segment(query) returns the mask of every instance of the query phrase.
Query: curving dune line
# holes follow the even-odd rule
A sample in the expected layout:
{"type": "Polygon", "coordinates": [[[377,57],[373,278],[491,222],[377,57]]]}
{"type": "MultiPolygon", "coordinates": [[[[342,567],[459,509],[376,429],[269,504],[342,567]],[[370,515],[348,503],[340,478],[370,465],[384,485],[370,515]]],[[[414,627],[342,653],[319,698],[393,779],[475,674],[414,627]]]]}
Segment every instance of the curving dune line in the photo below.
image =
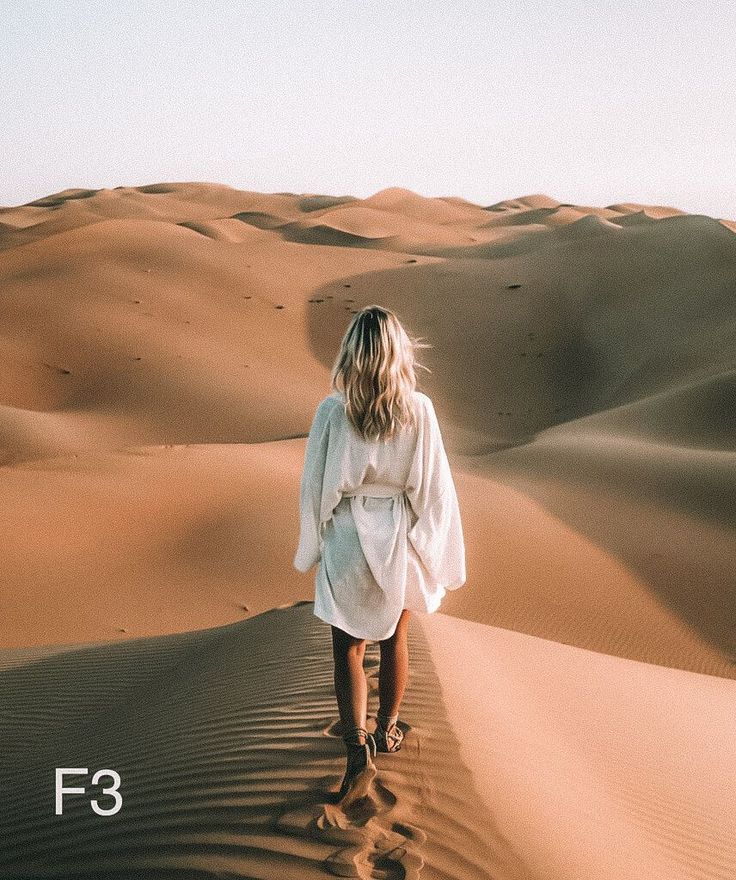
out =
{"type": "MultiPolygon", "coordinates": [[[[412,680],[402,712],[407,734],[400,753],[376,756],[378,775],[367,797],[333,803],[346,764],[334,696],[329,628],[312,615],[312,602],[300,602],[230,626],[112,645],[0,653],[0,740],[4,745],[0,768],[0,874],[5,880],[42,878],[277,877],[319,878],[327,872],[363,877],[439,877],[474,880],[493,876],[518,876],[518,860],[475,794],[471,772],[458,761],[459,745],[445,714],[425,637],[417,623],[411,628],[412,680]],[[66,795],[63,816],[54,816],[54,768],[59,767],[115,768],[122,777],[123,809],[113,817],[96,816],[83,795],[66,795]]],[[[370,644],[366,657],[370,713],[377,709],[376,674],[379,645],[370,644]]],[[[89,778],[67,777],[66,785],[90,784],[89,778]]],[[[101,806],[113,803],[100,794],[101,806]]]]}
{"type": "MultiPolygon", "coordinates": [[[[736,763],[732,729],[736,682],[617,658],[439,614],[414,616],[410,628],[411,677],[401,715],[406,735],[400,753],[376,755],[378,774],[366,796],[334,803],[345,762],[333,690],[329,628],[312,615],[312,602],[297,602],[230,626],[115,644],[0,652],[0,739],[5,745],[0,767],[0,873],[4,880],[108,878],[319,878],[331,874],[356,877],[469,880],[585,877],[726,880],[736,871],[736,822],[731,783],[736,763]],[[66,795],[63,816],[54,816],[53,767],[115,768],[122,776],[123,809],[111,818],[94,815],[85,795],[66,795]]],[[[369,643],[365,663],[369,684],[369,714],[377,708],[378,645],[369,643]]],[[[87,785],[103,807],[112,802],[87,785]]],[[[80,777],[67,777],[67,785],[89,781],[80,777]]]]}

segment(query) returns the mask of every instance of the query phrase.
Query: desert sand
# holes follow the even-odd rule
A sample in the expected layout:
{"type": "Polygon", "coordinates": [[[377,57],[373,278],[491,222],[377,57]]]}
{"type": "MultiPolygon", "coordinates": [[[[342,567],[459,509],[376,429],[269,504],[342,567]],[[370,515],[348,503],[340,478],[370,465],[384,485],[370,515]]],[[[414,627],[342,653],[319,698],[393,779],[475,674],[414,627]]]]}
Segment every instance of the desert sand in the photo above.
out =
{"type": "MultiPolygon", "coordinates": [[[[736,512],[736,223],[667,207],[629,203],[580,207],[537,194],[485,206],[392,188],[367,197],[244,192],[214,183],[165,183],[107,190],[68,190],[0,213],[0,876],[10,878],[307,878],[324,876],[464,878],[731,878],[736,876],[736,744],[736,512]],[[456,481],[466,535],[468,580],[434,615],[414,615],[410,628],[412,676],[401,714],[407,733],[401,753],[377,756],[378,775],[369,798],[342,807],[331,802],[345,766],[332,684],[330,629],[312,615],[313,573],[301,575],[290,566],[298,535],[298,485],[307,431],[351,312],[373,302],[387,305],[434,348],[421,351],[420,386],[435,402],[456,481]],[[95,816],[86,797],[68,795],[63,816],[53,815],[54,766],[118,769],[125,806],[115,817],[95,816]]],[[[374,712],[378,645],[369,645],[366,663],[374,712]]]]}

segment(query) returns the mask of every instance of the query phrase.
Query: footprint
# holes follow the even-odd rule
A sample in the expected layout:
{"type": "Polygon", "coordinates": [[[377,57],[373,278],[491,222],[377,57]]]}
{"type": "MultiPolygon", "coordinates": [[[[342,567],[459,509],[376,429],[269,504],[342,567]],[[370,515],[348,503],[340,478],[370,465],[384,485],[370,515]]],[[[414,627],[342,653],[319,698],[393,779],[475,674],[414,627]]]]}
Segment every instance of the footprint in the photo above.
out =
{"type": "Polygon", "coordinates": [[[50,364],[46,362],[42,362],[47,368],[55,370],[60,373],[66,375],[71,375],[71,370],[61,367],[54,367],[50,364]]]}
{"type": "MultiPolygon", "coordinates": [[[[399,801],[397,795],[376,776],[370,789],[351,799],[350,793],[339,803],[319,801],[285,812],[276,819],[276,828],[284,834],[318,841],[337,848],[321,861],[322,869],[334,876],[359,878],[363,880],[418,880],[425,863],[420,851],[428,839],[423,829],[405,820],[392,820],[399,801]]],[[[323,732],[333,734],[339,722],[332,721],[323,732]]]]}
{"type": "Polygon", "coordinates": [[[335,876],[366,878],[385,878],[389,880],[402,878],[416,880],[425,863],[418,848],[426,842],[428,836],[420,829],[407,823],[395,823],[388,829],[384,828],[373,818],[362,830],[362,834],[359,842],[353,841],[330,855],[323,862],[324,867],[335,876]]]}
{"type": "Polygon", "coordinates": [[[371,878],[372,872],[369,860],[369,847],[358,845],[338,850],[326,858],[323,862],[323,866],[331,875],[342,877],[371,878]]]}
{"type": "Polygon", "coordinates": [[[419,844],[424,844],[427,840],[427,834],[419,827],[407,822],[397,822],[392,826],[393,830],[403,835],[407,838],[413,840],[419,844]]]}
{"type": "Polygon", "coordinates": [[[395,807],[398,801],[397,797],[378,777],[374,782],[374,797],[376,802],[380,808],[380,812],[387,812],[395,807]]]}
{"type": "MultiPolygon", "coordinates": [[[[374,868],[387,872],[382,876],[399,878],[416,877],[424,864],[424,860],[419,855],[415,847],[411,846],[411,837],[396,831],[394,831],[375,843],[376,853],[372,860],[374,868]]],[[[417,842],[423,843],[428,838],[424,832],[420,832],[422,837],[417,842]]]]}
{"type": "Polygon", "coordinates": [[[381,871],[381,875],[371,874],[372,877],[380,876],[390,880],[417,880],[419,873],[424,866],[424,860],[418,853],[411,850],[405,849],[400,853],[379,857],[375,862],[375,867],[381,871]]]}
{"type": "Polygon", "coordinates": [[[322,840],[342,846],[360,844],[364,845],[373,838],[373,831],[370,822],[376,814],[370,810],[370,802],[366,799],[348,806],[347,810],[342,804],[323,804],[320,815],[313,821],[313,832],[322,840]]]}

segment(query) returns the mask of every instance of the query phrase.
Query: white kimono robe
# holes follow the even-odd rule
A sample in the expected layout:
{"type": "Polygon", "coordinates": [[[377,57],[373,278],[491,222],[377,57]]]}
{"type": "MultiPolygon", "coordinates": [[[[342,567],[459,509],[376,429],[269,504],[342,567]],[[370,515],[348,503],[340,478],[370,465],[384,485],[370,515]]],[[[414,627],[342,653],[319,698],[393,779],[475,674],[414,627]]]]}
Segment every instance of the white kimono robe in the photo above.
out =
{"type": "Polygon", "coordinates": [[[360,639],[379,640],[392,636],[403,608],[430,613],[437,610],[447,590],[459,589],[466,581],[464,540],[457,497],[432,400],[421,391],[412,392],[419,427],[402,431],[394,439],[369,442],[359,436],[347,419],[342,393],[335,391],[319,403],[308,437],[300,490],[300,539],[292,565],[303,573],[319,562],[315,580],[314,615],[360,639]]]}

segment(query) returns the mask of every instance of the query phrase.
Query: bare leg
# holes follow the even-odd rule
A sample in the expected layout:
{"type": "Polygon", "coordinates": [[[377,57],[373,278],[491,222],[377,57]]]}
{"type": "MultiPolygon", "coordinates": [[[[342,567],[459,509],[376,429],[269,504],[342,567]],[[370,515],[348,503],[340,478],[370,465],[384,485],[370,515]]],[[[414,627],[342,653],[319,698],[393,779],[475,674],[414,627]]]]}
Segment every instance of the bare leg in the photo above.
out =
{"type": "Polygon", "coordinates": [[[379,686],[379,710],[386,718],[398,713],[409,677],[408,626],[410,617],[409,609],[404,609],[399,619],[395,632],[390,638],[379,641],[380,653],[379,686]]]}
{"type": "Polygon", "coordinates": [[[367,683],[363,666],[366,644],[366,640],[353,637],[332,625],[335,690],[347,752],[347,767],[337,796],[338,802],[343,802],[349,795],[351,799],[365,795],[376,772],[376,768],[371,759],[371,749],[366,740],[366,735],[355,728],[366,728],[367,708],[367,683]]]}
{"type": "MultiPolygon", "coordinates": [[[[367,683],[363,665],[367,640],[353,637],[337,627],[332,626],[335,692],[343,728],[346,732],[355,727],[366,728],[367,712],[367,683]]],[[[363,735],[359,741],[365,742],[363,735]]]]}

